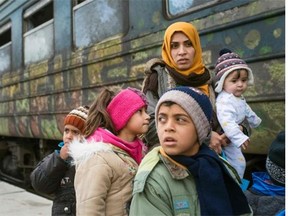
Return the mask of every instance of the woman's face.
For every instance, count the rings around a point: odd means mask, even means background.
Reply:
[[[172,37],[170,47],[171,45],[171,55],[174,61],[177,66],[177,69],[182,70],[186,70],[192,67],[192,66],[194,59],[195,54],[195,50],[193,46],[191,41],[189,39],[184,33],[180,32],[175,32]]]

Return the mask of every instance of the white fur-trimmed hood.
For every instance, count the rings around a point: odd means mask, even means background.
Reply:
[[[113,151],[111,145],[102,142],[90,141],[88,142],[85,138],[84,140],[85,141],[73,140],[69,146],[69,153],[70,155],[73,159],[73,164],[78,165],[83,162],[87,160],[92,157],[95,153],[100,152],[111,152]]]

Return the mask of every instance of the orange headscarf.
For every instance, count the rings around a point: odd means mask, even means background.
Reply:
[[[202,50],[199,35],[197,30],[192,24],[185,22],[176,22],[168,27],[165,32],[164,37],[164,39],[162,47],[162,58],[165,63],[172,68],[177,72],[183,75],[188,76],[193,73],[199,75],[204,73],[205,69],[205,65],[203,64],[202,57]],[[172,37],[175,32],[183,32],[190,40],[195,50],[195,54],[192,67],[186,70],[179,70],[173,59],[171,55],[171,41]],[[209,94],[208,85],[204,85],[199,87],[204,93],[208,95]]]

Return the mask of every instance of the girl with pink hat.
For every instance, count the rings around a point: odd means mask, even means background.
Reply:
[[[77,215],[128,215],[128,211],[124,208],[128,205],[132,195],[132,182],[142,158],[145,147],[139,136],[147,132],[150,118],[146,112],[147,104],[145,95],[139,90],[132,88],[127,88],[115,95],[113,91],[104,89],[92,105],[88,114],[85,130],[86,141],[83,144],[79,143],[72,143],[70,147],[71,154],[76,164],[75,186],[76,196],[76,207]]]

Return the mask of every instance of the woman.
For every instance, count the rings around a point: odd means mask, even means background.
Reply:
[[[202,50],[199,35],[196,29],[192,24],[185,22],[176,22],[168,27],[165,32],[162,48],[162,59],[153,59],[146,63],[146,77],[143,83],[142,89],[148,100],[148,112],[151,117],[151,119],[148,132],[145,137],[146,142],[150,148],[159,144],[156,132],[154,114],[155,108],[160,96],[164,94],[169,89],[179,86],[188,86],[200,89],[203,92],[209,97],[212,104],[215,105],[215,97],[213,89],[211,85],[211,77],[209,72],[203,63],[202,58]],[[220,154],[221,150],[221,145],[227,145],[228,141],[224,133],[221,135],[214,131],[213,131],[211,135],[210,147]],[[217,124],[216,118],[213,118],[213,130],[216,130]]]

